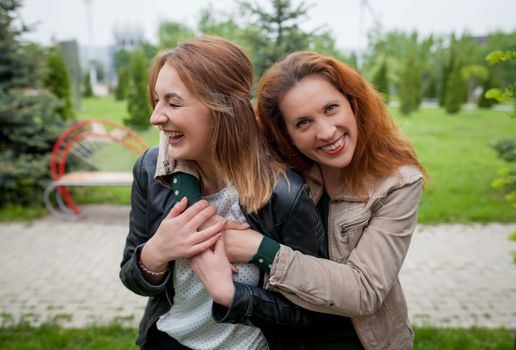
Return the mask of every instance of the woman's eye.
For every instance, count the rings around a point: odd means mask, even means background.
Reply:
[[[334,111],[338,106],[337,104],[332,104],[328,106],[327,106],[325,110],[326,113],[330,113]]]
[[[303,119],[305,120],[301,120],[296,123],[296,128],[305,128],[309,125],[310,121],[307,119]]]

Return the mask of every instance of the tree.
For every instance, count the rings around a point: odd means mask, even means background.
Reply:
[[[502,168],[498,172],[499,177],[492,182],[492,187],[499,189],[505,189],[507,193],[504,198],[516,209],[516,171],[514,164],[516,161],[516,138],[500,140],[493,145],[498,154],[498,156],[512,165],[512,168],[506,167]],[[513,100],[514,108],[511,114],[511,118],[516,118],[516,82],[514,81],[506,86],[498,88],[492,88],[486,92],[486,98],[495,99],[499,101]],[[504,64],[509,65],[516,60],[516,45],[504,50],[497,50],[489,54],[485,59],[492,64]]]
[[[244,34],[252,49],[252,55],[257,77],[258,78],[274,63],[285,57],[288,53],[299,50],[305,50],[309,48],[310,44],[310,37],[312,33],[305,33],[300,28],[300,23],[306,16],[309,7],[302,1],[297,7],[293,8],[290,0],[272,0],[270,4],[272,8],[268,11],[254,3],[244,1],[240,3],[243,15],[249,15],[252,19],[250,25],[247,26]]]
[[[115,98],[118,100],[123,100],[127,97],[129,86],[129,74],[130,58],[130,54],[127,50],[123,49],[119,49],[115,55],[115,65],[117,76],[117,84],[115,92]]]
[[[161,49],[170,49],[175,47],[181,41],[194,38],[196,33],[188,26],[178,22],[170,21],[162,22],[159,26],[158,32],[159,38],[159,45]]]
[[[137,129],[147,129],[149,126],[149,118],[151,114],[150,106],[147,97],[147,83],[148,79],[147,72],[147,66],[142,50],[137,50],[131,55],[130,70],[130,80],[128,100],[128,107],[129,117],[124,119],[124,124]]]
[[[418,109],[421,97],[421,72],[415,59],[413,56],[409,56],[406,62],[400,78],[399,88],[400,106],[400,112],[405,115],[407,115]]]
[[[74,115],[71,98],[70,89],[70,77],[67,68],[63,59],[55,47],[48,51],[46,65],[47,67],[45,76],[43,80],[43,85],[55,96],[60,100],[61,105],[57,110],[63,120],[73,119]]]
[[[16,0],[0,0],[0,107],[0,158],[0,206],[10,203],[28,205],[40,204],[43,190],[49,179],[49,171],[50,153],[56,139],[63,131],[65,126],[56,110],[59,104],[55,97],[39,89],[41,82],[38,75],[31,75],[32,72],[37,72],[41,70],[36,66],[40,61],[34,59],[33,53],[40,52],[33,45],[29,50],[25,50],[18,37],[27,29],[15,27],[17,10],[20,6],[20,2]]]
[[[372,82],[376,89],[381,93],[383,97],[385,102],[389,102],[389,88],[388,71],[387,60],[384,58],[379,68],[376,73],[373,77]]]
[[[83,97],[90,98],[88,97],[93,97],[94,95],[91,83],[90,71],[88,70],[87,70],[84,76],[83,96]]]

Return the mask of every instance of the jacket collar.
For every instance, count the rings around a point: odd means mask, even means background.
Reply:
[[[318,203],[324,192],[325,191],[324,182],[319,164],[315,163],[304,175],[305,181],[308,185],[310,189],[310,196],[314,202],[314,203]],[[338,200],[354,202],[362,202],[364,201],[363,197],[353,194],[352,191],[347,191],[345,188],[336,195],[332,196],[331,200]],[[369,191],[368,195],[369,197],[374,193],[371,191]]]
[[[155,173],[154,178],[164,186],[167,187],[171,187],[167,180],[167,177],[172,174],[177,172],[181,172],[189,174],[199,178],[199,171],[197,166],[195,162],[191,161],[178,161],[174,159],[170,156],[170,152],[169,145],[167,138],[163,131],[160,131],[160,137],[156,169]]]

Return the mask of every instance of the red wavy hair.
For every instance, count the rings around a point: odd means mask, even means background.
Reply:
[[[271,147],[287,165],[304,174],[315,163],[303,154],[293,145],[284,122],[284,118],[279,106],[282,99],[298,82],[311,75],[319,75],[325,78],[348,99],[357,122],[358,132],[357,143],[351,163],[343,169],[346,185],[352,192],[365,198],[368,192],[368,185],[371,181],[395,174],[401,165],[414,165],[426,174],[424,167],[418,161],[413,147],[395,125],[381,97],[363,77],[347,65],[331,57],[324,56],[314,52],[303,51],[290,54],[287,58],[272,66],[262,77],[257,88],[257,97],[256,114],[263,132]]]

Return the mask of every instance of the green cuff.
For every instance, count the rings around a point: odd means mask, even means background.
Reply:
[[[170,180],[171,189],[174,195],[174,198],[176,202],[180,201],[182,198],[186,196],[188,200],[188,207],[201,199],[201,188],[200,183],[196,177],[190,174],[182,172],[176,172],[171,175]]]
[[[271,267],[276,255],[280,248],[280,244],[272,239],[266,236],[264,236],[257,251],[256,255],[252,258],[250,262],[257,266],[261,270],[265,272],[270,272]]]

